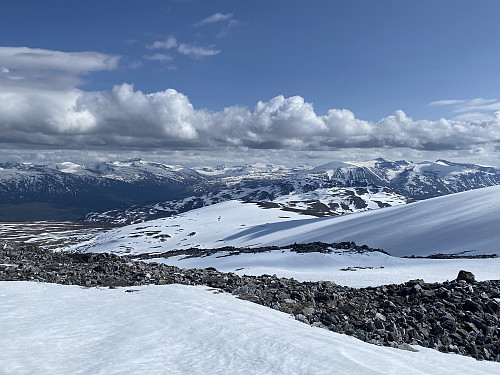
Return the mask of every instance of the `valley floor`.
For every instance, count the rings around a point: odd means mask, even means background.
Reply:
[[[2,332],[0,336],[0,373],[11,374],[201,374],[472,374],[492,374],[500,372],[500,364],[418,347],[415,352],[371,345],[348,336],[309,326],[294,320],[288,315],[223,293],[216,294],[205,287],[174,285],[133,287],[133,292],[126,293],[126,288],[109,289],[26,282],[0,282],[0,325]]]

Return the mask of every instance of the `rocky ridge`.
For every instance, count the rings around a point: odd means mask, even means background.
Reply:
[[[422,280],[412,280],[402,284],[358,289],[340,286],[331,281],[299,282],[293,279],[280,278],[275,275],[241,276],[231,273],[222,273],[213,268],[201,269],[180,269],[176,267],[133,260],[127,257],[119,257],[112,254],[70,253],[43,250],[32,245],[0,242],[0,280],[7,281],[17,280],[47,282],[88,287],[126,287],[149,284],[168,284],[203,285],[233,294],[243,299],[294,315],[295,319],[307,324],[350,335],[367,342],[415,351],[410,345],[419,345],[447,352],[452,352],[482,360],[500,361],[500,280],[476,282],[471,272],[461,271],[456,280],[442,283],[426,283]]]

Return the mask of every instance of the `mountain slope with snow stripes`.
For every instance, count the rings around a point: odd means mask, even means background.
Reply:
[[[277,209],[263,209],[254,204],[247,204],[231,201],[191,211],[181,215],[118,228],[97,236],[86,242],[70,249],[98,252],[134,253],[157,252],[189,247],[214,248],[226,246],[247,247],[274,245],[287,245],[293,243],[354,241],[358,244],[366,244],[373,248],[382,248],[394,256],[423,256],[435,253],[450,253],[485,254],[500,253],[500,185],[440,197],[405,205],[335,217],[319,218],[308,218],[292,212],[284,212]]]
[[[249,243],[284,245],[295,242],[305,243],[315,241],[331,242],[350,241],[376,248],[382,248],[394,256],[425,255],[436,253],[450,253],[471,252],[468,254],[485,254],[500,253],[500,185],[430,199],[406,205],[335,217],[296,221],[285,223],[274,223],[248,229],[227,237],[225,241],[235,245]]]

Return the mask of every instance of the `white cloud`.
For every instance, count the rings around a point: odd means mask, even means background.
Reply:
[[[429,105],[436,106],[453,106],[452,113],[459,113],[454,118],[455,120],[462,121],[472,121],[476,122],[491,121],[495,119],[494,111],[500,111],[500,101],[496,99],[475,98],[470,100],[442,100],[429,103]]]
[[[146,46],[146,48],[151,49],[167,49],[176,48],[178,44],[176,38],[170,35],[167,39],[153,42],[152,44]]]
[[[146,48],[151,49],[173,49],[175,48],[178,53],[192,57],[197,59],[200,58],[217,55],[221,52],[213,47],[202,47],[192,44],[182,43],[178,43],[177,39],[171,36],[165,40],[156,41],[151,44],[146,46]],[[152,55],[153,56],[160,57],[160,54]],[[162,61],[166,61],[158,58],[155,60]],[[152,60],[151,58],[148,59]]]
[[[86,92],[75,89],[66,92],[54,91],[25,91],[14,93],[0,92],[1,107],[0,112],[0,142],[18,142],[36,144],[63,144],[75,147],[97,146],[108,147],[142,147],[180,149],[215,149],[221,147],[241,147],[259,149],[327,150],[351,148],[404,147],[419,150],[443,150],[466,149],[495,141],[500,142],[500,115],[490,121],[476,122],[442,119],[438,121],[413,120],[400,110],[378,122],[358,120],[350,110],[331,109],[325,116],[317,116],[312,105],[299,96],[287,98],[278,96],[266,102],[258,102],[253,109],[238,106],[228,107],[218,113],[195,109],[186,96],[172,89],[148,94],[133,89],[133,85],[124,84],[115,86],[111,92]]]
[[[172,56],[165,54],[160,53],[156,53],[156,54],[149,55],[145,55],[144,58],[148,60],[154,61],[169,62],[173,60]]]
[[[129,68],[133,69],[137,69],[141,67],[142,67],[143,64],[142,61],[136,60],[132,60],[127,64]]]
[[[120,57],[96,52],[66,52],[24,47],[0,47],[0,65],[4,74],[0,75],[0,83],[9,86],[5,79],[25,82],[26,87],[40,87],[42,86],[52,88],[56,87],[65,88],[69,88],[73,87],[81,82],[81,76],[92,72],[106,70],[112,70],[117,67]]]
[[[464,103],[459,106],[455,109],[455,112],[460,113],[475,111],[496,111],[500,110],[500,102],[496,99],[489,99],[477,98]]]
[[[455,116],[453,119],[455,120],[469,122],[481,122],[494,121],[495,119],[495,114],[486,113],[480,112],[467,112],[469,113],[465,113]]]
[[[85,74],[93,71],[108,70],[112,70],[116,68],[118,63],[119,57],[95,52],[65,52],[23,47],[0,47],[0,63],[4,69],[21,71],[30,70],[37,70],[71,72],[77,74]]]
[[[434,106],[444,106],[449,105],[460,104],[465,102],[465,100],[440,100],[438,101],[434,101],[430,103],[429,104],[429,105]]]
[[[0,65],[26,77],[17,81],[5,79],[11,72],[0,75],[0,143],[14,145],[24,144],[40,147],[44,145],[85,149],[140,148],[163,150],[187,149],[196,150],[214,150],[229,148],[280,150],[314,150],[321,151],[383,148],[388,149],[404,148],[421,151],[486,149],[485,145],[500,141],[500,111],[489,113],[489,117],[464,117],[468,112],[459,113],[462,118],[433,120],[414,120],[401,110],[376,122],[359,120],[351,111],[344,109],[331,109],[324,115],[317,115],[312,105],[299,96],[287,97],[280,95],[266,101],[260,101],[252,108],[233,106],[217,112],[196,109],[186,96],[173,89],[150,93],[143,93],[130,84],[116,85],[111,91],[89,92],[78,89],[76,85],[81,76],[93,70],[112,69],[117,64],[117,58],[87,51],[77,66],[67,65],[76,55],[55,51],[46,51],[41,55],[50,56],[34,75],[36,64],[26,57],[15,57],[23,68],[15,67],[11,56],[0,61]],[[477,100],[457,104],[494,110],[498,102],[492,99]],[[149,58],[167,61],[169,55],[155,54]],[[480,114],[487,111],[475,111]]]
[[[178,52],[185,55],[191,56],[195,58],[199,58],[216,55],[220,53],[222,51],[212,48],[206,48],[193,45],[189,45],[183,43],[178,46]]]
[[[238,21],[233,19],[233,14],[231,13],[226,14],[220,13],[218,12],[206,18],[199,22],[194,24],[193,26],[200,26],[204,25],[211,24],[218,22],[226,21],[234,23]]]

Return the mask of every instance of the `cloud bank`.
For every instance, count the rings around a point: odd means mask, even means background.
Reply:
[[[119,57],[90,52],[70,53],[24,48],[0,48],[0,143],[29,146],[50,146],[72,149],[100,149],[141,148],[169,150],[216,150],[224,147],[277,150],[334,150],[350,148],[399,147],[428,151],[469,149],[500,141],[500,111],[493,112],[487,120],[441,119],[437,121],[414,120],[401,110],[376,122],[360,120],[348,109],[331,109],[324,115],[316,114],[313,105],[299,96],[287,97],[277,96],[267,101],[259,101],[254,108],[232,106],[218,112],[195,108],[186,95],[172,89],[151,93],[144,93],[127,83],[117,85],[110,91],[89,92],[77,88],[80,77],[91,72],[116,68]],[[437,102],[432,105],[458,105],[476,110],[478,106],[496,111],[499,102],[483,100],[473,102],[452,100]],[[149,57],[153,59],[169,59],[160,54]],[[176,48],[168,39],[166,44]]]

